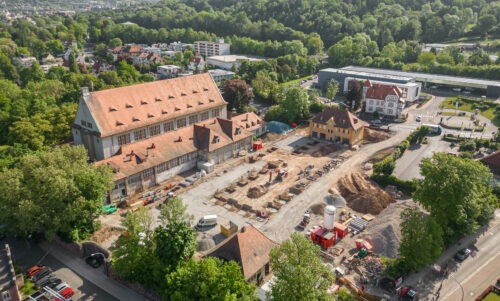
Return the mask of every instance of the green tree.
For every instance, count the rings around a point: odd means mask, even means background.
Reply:
[[[407,270],[412,272],[416,271],[420,268],[433,263],[438,259],[442,252],[443,246],[443,231],[438,223],[432,217],[426,216],[421,212],[415,209],[405,209],[401,214],[402,221],[401,226],[401,231],[402,237],[399,249],[399,254],[404,266]]]
[[[436,56],[433,52],[429,51],[430,52],[422,52],[418,57],[417,61],[420,65],[427,66],[433,65],[436,61]]]
[[[284,242],[270,251],[270,264],[276,279],[270,291],[269,296],[274,300],[329,300],[334,298],[330,298],[326,291],[333,281],[333,273],[323,263],[320,256],[320,248],[305,237],[298,233],[293,233],[290,239]]]
[[[394,157],[393,155],[389,155],[381,161],[374,164],[373,169],[374,173],[378,174],[391,175],[395,168],[395,162]]]
[[[447,245],[464,235],[472,233],[481,225],[487,222],[498,205],[496,196],[492,194],[492,189],[489,184],[492,180],[492,176],[488,168],[479,162],[470,159],[466,159],[450,156],[444,153],[436,153],[430,158],[424,158],[420,165],[420,171],[424,178],[418,186],[413,196],[431,215],[440,225],[444,232],[444,241]]]
[[[495,16],[491,14],[485,14],[478,19],[478,22],[475,28],[475,29],[478,33],[486,35],[496,26],[498,26],[498,24],[497,20]]]
[[[244,278],[239,265],[235,261],[224,262],[216,258],[208,257],[198,261],[191,260],[180,266],[173,272],[166,276],[167,288],[163,294],[163,300],[182,300],[187,301],[194,300],[216,300],[233,301],[240,300],[244,301],[257,300],[254,285],[247,283]]]
[[[285,93],[285,98],[282,105],[283,114],[283,118],[289,123],[302,121],[309,117],[309,104],[308,95],[306,90],[300,87],[293,87],[288,89]]]
[[[189,224],[189,220],[193,217],[186,213],[186,207],[183,203],[182,200],[176,197],[169,200],[168,205],[162,205],[159,217],[160,226],[155,229],[154,237],[156,244],[156,256],[162,261],[164,265],[175,268],[178,264],[178,263],[191,258],[196,250],[196,234]]]
[[[328,99],[333,100],[337,94],[338,92],[339,86],[339,82],[333,79],[329,81],[327,89],[326,95]]]
[[[21,158],[14,168],[2,171],[0,175],[0,188],[4,193],[0,195],[0,223],[6,225],[5,230],[12,234],[16,234],[25,237],[34,233],[44,233],[47,238],[52,239],[57,232],[65,238],[77,239],[87,237],[93,232],[96,225],[94,222],[98,215],[106,192],[113,187],[112,173],[109,167],[105,165],[97,167],[93,164],[89,164],[86,150],[82,147],[61,146],[53,148],[47,151],[42,151],[27,155]]]
[[[74,53],[71,53],[69,56],[68,61],[69,71],[73,73],[79,73],[80,71],[78,64],[75,57]]]
[[[323,41],[322,41],[320,36],[316,33],[312,33],[307,41],[307,50],[310,55],[318,54],[322,53],[323,49]]]
[[[121,39],[116,37],[117,38],[113,38],[109,40],[108,46],[112,49],[123,45],[123,44]]]
[[[247,106],[254,97],[249,85],[243,80],[234,79],[230,80],[226,80],[224,87],[222,91],[223,98],[228,102],[228,110],[236,109],[239,113],[243,112],[244,107]]]

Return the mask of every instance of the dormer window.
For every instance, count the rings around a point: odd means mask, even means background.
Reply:
[[[216,143],[220,142],[220,137],[216,135],[213,137],[213,142],[211,143]]]
[[[209,91],[209,89],[205,87],[203,87],[203,91]]]
[[[171,99],[175,98],[175,96],[171,95],[169,95],[168,98]]]
[[[193,106],[189,104],[187,104],[187,108],[192,108]]]
[[[198,105],[203,105],[204,103],[202,101],[198,101]]]
[[[129,103],[127,103],[126,106],[126,108],[134,108],[132,107],[134,106]]]
[[[124,123],[120,121],[116,121],[116,126],[120,126],[124,125]]]
[[[140,121],[140,119],[136,117],[132,117],[132,121],[135,122]]]
[[[163,115],[168,114],[168,111],[167,111],[163,109],[162,110],[161,112]]]
[[[149,103],[148,102],[144,100],[141,100],[141,105],[145,105]]]
[[[175,107],[175,111],[180,111],[181,109],[177,107]]]
[[[199,92],[197,90],[193,90],[192,93],[195,94]]]
[[[187,96],[187,94],[183,92],[182,91],[181,96]]]
[[[209,99],[210,104],[211,103],[215,102],[215,100],[213,99]]]
[[[110,107],[109,108],[109,112],[113,112],[118,110],[114,107],[112,106]]]
[[[155,102],[160,102],[163,100],[159,98],[155,98]]]
[[[150,113],[149,112],[147,116],[149,117],[147,118],[152,118],[156,116]]]
[[[236,128],[235,133],[237,135],[241,134],[241,128]]]

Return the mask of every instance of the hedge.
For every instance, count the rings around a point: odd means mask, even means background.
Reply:
[[[371,178],[374,181],[381,186],[385,188],[387,185],[391,185],[395,186],[401,191],[408,195],[410,195],[416,190],[417,184],[415,181],[411,181],[400,179],[393,175],[373,174]]]

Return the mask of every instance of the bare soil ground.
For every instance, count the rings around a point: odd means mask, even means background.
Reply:
[[[270,215],[275,212],[290,199],[290,187],[295,194],[301,191],[296,185],[300,182],[306,185],[310,184],[312,180],[305,177],[299,177],[299,173],[305,169],[309,164],[315,165],[310,174],[317,178],[319,175],[315,172],[319,170],[323,171],[323,166],[332,160],[332,158],[340,155],[339,146],[325,142],[315,143],[310,139],[306,137],[301,137],[299,142],[293,146],[293,151],[276,147],[268,146],[256,153],[250,153],[248,163],[253,161],[250,157],[259,158],[268,164],[263,168],[249,171],[247,175],[227,187],[220,189],[215,196],[218,200],[218,204],[225,205],[229,204],[236,208],[255,213],[261,211],[265,211]],[[284,177],[279,178],[278,173],[283,170],[286,170],[288,174]],[[243,185],[237,183],[247,183]]]
[[[374,143],[382,141],[388,139],[390,136],[390,134],[386,132],[379,130],[377,130],[365,128],[364,131],[364,142],[367,143]]]
[[[112,242],[116,241],[120,234],[124,231],[123,229],[107,225],[103,225],[100,229],[93,233],[89,240],[93,241],[108,249],[111,247]]]
[[[343,197],[347,200],[347,205],[355,211],[360,213],[377,215],[383,211],[387,206],[395,201],[390,194],[380,188],[377,184],[373,182],[365,175],[359,172],[355,172],[340,179],[338,183],[338,189]]]

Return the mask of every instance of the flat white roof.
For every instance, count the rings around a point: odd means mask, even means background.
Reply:
[[[453,85],[475,86],[480,87],[486,88],[488,86],[493,86],[500,87],[500,81],[486,80],[473,78],[453,76],[436,74],[420,73],[416,72],[407,72],[394,70],[373,68],[362,67],[354,66],[348,66],[341,69],[346,71],[353,72],[361,72],[382,75],[395,76],[410,77],[423,82],[439,83]]]
[[[264,58],[254,57],[255,56],[237,55],[220,55],[218,56],[212,56],[207,58],[207,62],[209,60],[221,62],[227,62],[227,63],[231,62],[235,62],[240,60],[259,61],[264,60]]]
[[[361,70],[357,70],[345,69],[349,67],[345,67],[340,69],[332,68],[328,68],[320,70],[320,72],[333,73],[338,73],[355,76],[355,75],[368,77],[373,76],[374,72],[369,73],[371,72]],[[386,79],[391,80],[397,80],[410,82],[415,80],[415,78],[407,76],[394,75],[379,73],[375,73],[377,77]]]
[[[211,69],[213,70],[208,70],[208,72],[212,75],[235,75],[236,73],[234,72],[221,69]]]

